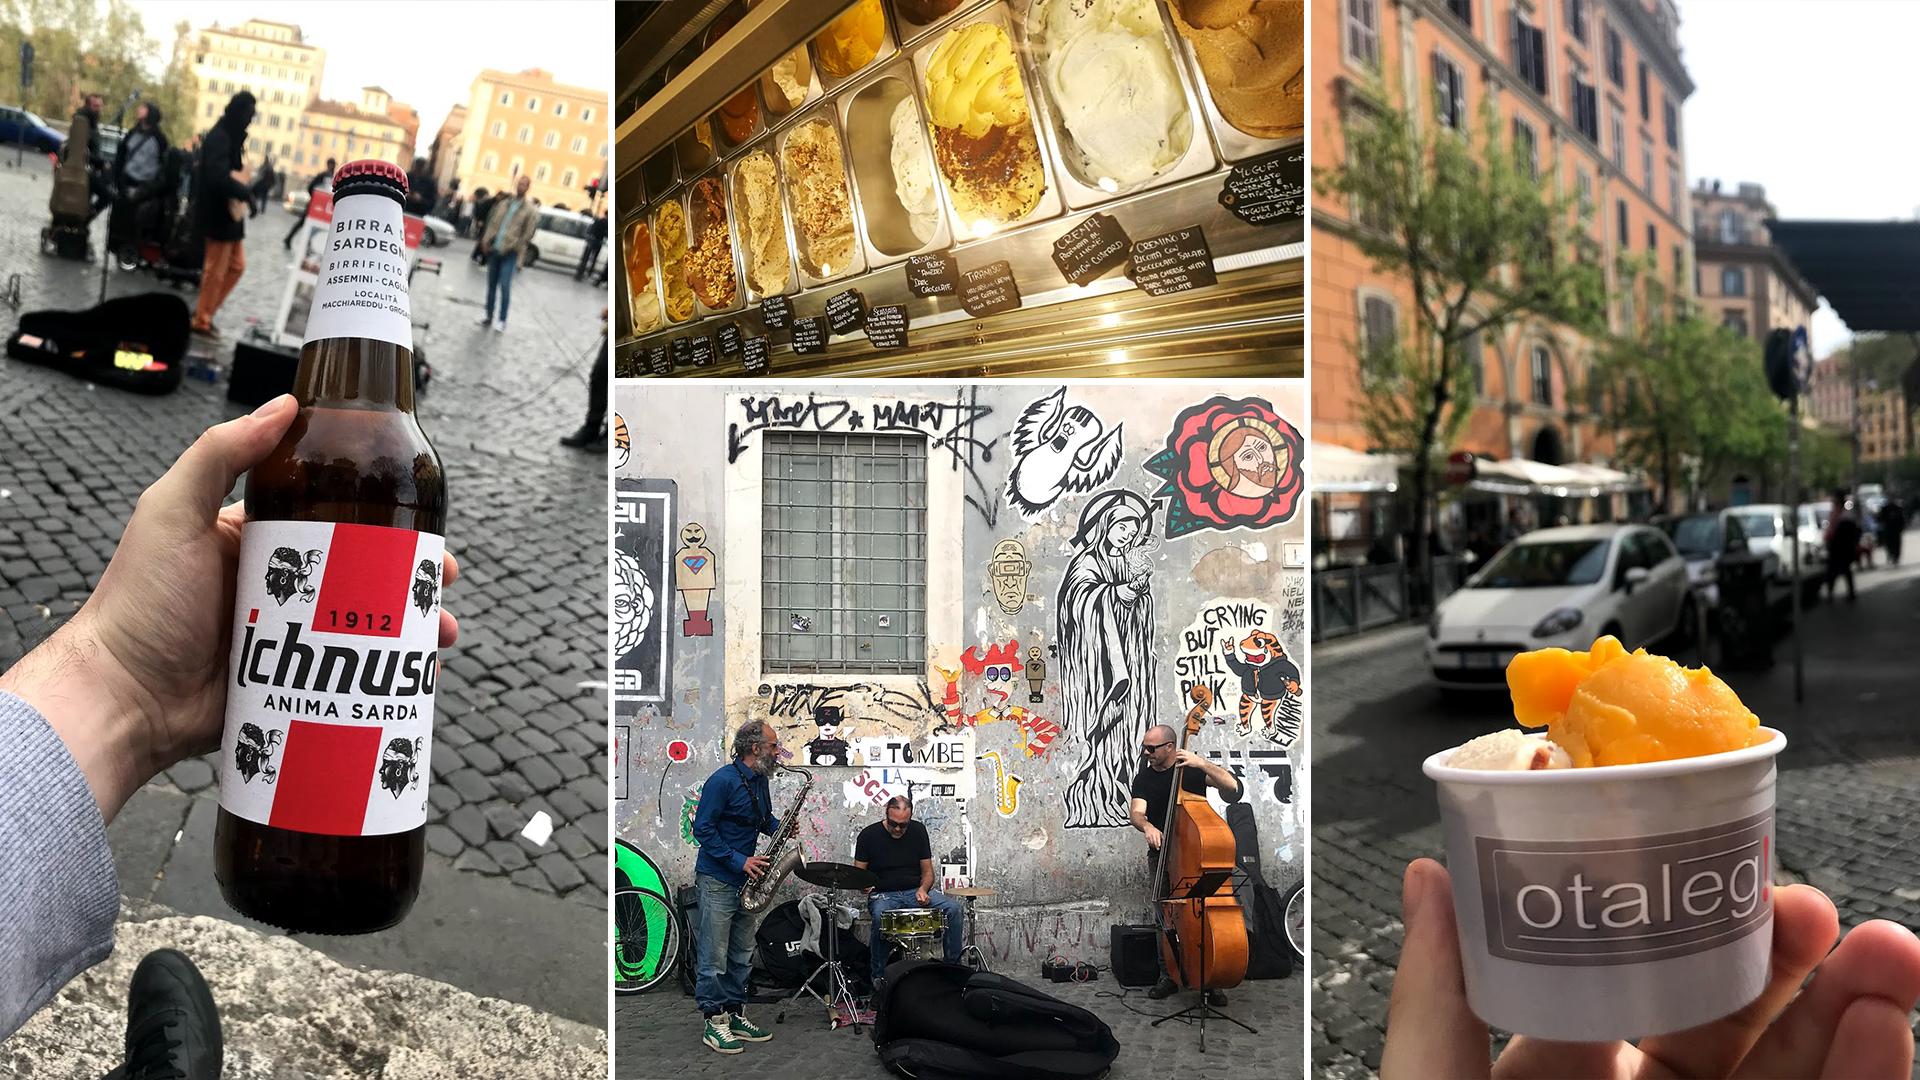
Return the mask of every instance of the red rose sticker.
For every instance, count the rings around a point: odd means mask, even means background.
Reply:
[[[1293,517],[1304,488],[1303,441],[1297,429],[1260,398],[1233,400],[1222,396],[1180,412],[1162,450],[1142,466],[1167,481],[1154,497],[1167,505],[1165,535],[1169,540],[1202,529],[1258,529],[1282,523]]]
[[[667,747],[667,755],[672,762],[679,763],[686,762],[690,757],[690,746],[685,740],[671,740]]]

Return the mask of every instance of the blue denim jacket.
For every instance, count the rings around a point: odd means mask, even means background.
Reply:
[[[700,849],[696,864],[697,873],[706,874],[735,886],[746,884],[745,861],[753,855],[759,833],[774,835],[779,824],[772,814],[769,781],[736,760],[714,772],[705,783],[691,829]]]

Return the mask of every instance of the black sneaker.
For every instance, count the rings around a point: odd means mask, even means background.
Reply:
[[[174,949],[160,949],[146,955],[130,981],[125,1066],[114,1074],[129,1080],[217,1080],[223,1064],[223,1046],[217,1009],[204,978],[188,957]]]
[[[1206,1004],[1211,1006],[1222,1007],[1226,1006],[1228,1002],[1227,996],[1222,989],[1212,989],[1205,992],[1205,996]]]
[[[597,428],[590,430],[583,428],[573,434],[560,438],[559,442],[564,446],[577,449],[583,449],[604,444],[604,437]]]
[[[1162,976],[1154,986],[1148,990],[1147,997],[1156,1000],[1166,998],[1177,992],[1179,988],[1170,977]]]

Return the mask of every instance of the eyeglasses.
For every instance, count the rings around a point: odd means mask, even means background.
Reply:
[[[890,831],[901,831],[907,828],[911,820],[898,822],[889,820],[884,823],[886,828]]]
[[[1144,752],[1151,753],[1162,747],[1173,745],[1169,741],[1168,743],[1150,744],[1141,744]]]

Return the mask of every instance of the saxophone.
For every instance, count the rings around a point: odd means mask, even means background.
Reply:
[[[751,881],[742,889],[740,909],[750,913],[758,913],[770,905],[776,892],[795,868],[804,863],[804,854],[798,841],[799,813],[814,783],[811,773],[804,769],[783,765],[780,770],[800,773],[805,779],[788,812],[782,819],[780,829],[766,853],[769,863],[767,872],[757,881]]]
[[[996,773],[996,809],[1003,816],[1011,816],[1017,811],[1018,805],[1017,792],[1023,781],[1007,769],[1000,753],[993,750],[987,750],[978,755],[982,759],[992,758]]]

